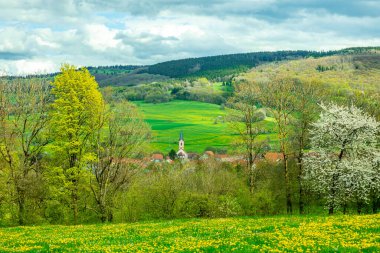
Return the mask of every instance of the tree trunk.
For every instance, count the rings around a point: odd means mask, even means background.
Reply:
[[[72,198],[73,212],[74,224],[78,224],[78,198],[79,200],[78,193],[78,188],[77,181],[75,180],[73,181],[74,187],[74,189],[72,191]]]
[[[335,186],[336,188],[336,183],[338,175],[334,173],[333,178],[332,186],[330,187],[331,201],[329,204],[329,215],[333,215],[334,214],[335,198],[336,191]]]
[[[300,154],[298,158],[299,168],[298,182],[299,188],[299,212],[300,214],[304,214],[304,192],[302,184],[302,176],[303,172],[302,159],[302,154]]]
[[[286,193],[286,200],[287,212],[288,214],[292,214],[292,203],[290,187],[290,183],[288,163],[288,158],[286,154],[284,153],[283,152],[284,164],[285,175]]]
[[[362,213],[363,203],[361,200],[358,200],[357,205],[357,213],[360,215]]]
[[[303,188],[301,182],[299,185],[299,212],[300,214],[304,214],[305,213],[304,208],[304,193]]]
[[[347,202],[345,201],[343,205],[343,214],[347,214]]]
[[[254,163],[253,162],[252,143],[251,142],[248,148],[247,147],[248,157],[247,165],[249,176],[249,186],[250,192],[252,195],[254,188],[254,182],[253,167]],[[251,128],[249,132],[251,135]]]
[[[249,172],[249,181],[250,193],[253,194],[254,190],[254,170],[253,172],[254,168],[253,165],[254,164],[250,165]]]
[[[69,179],[73,185],[73,187],[71,190],[72,204],[73,212],[74,224],[78,224],[78,201],[79,197],[78,194],[78,178],[79,172],[74,170],[74,172],[73,170],[69,176]],[[76,154],[71,154],[69,160],[69,168],[74,168],[77,163],[78,159]]]
[[[105,203],[100,203],[99,207],[100,207],[101,222],[104,223],[106,222],[108,217],[107,213],[107,209],[106,208]]]
[[[377,213],[380,206],[380,199],[375,197],[374,197],[372,205],[372,210],[375,215]]]
[[[377,213],[379,208],[380,208],[380,198],[376,196],[376,194],[374,191],[372,194],[372,210],[375,215]]]
[[[19,193],[18,201],[19,217],[18,216],[19,220],[19,225],[25,225],[25,200],[23,195],[22,197],[22,193],[19,192],[18,195]]]

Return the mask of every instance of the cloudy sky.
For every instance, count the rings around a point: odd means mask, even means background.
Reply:
[[[0,0],[0,73],[16,74],[35,73],[45,73],[59,70],[60,63],[68,63],[80,66],[150,64],[173,59],[243,52],[304,49],[311,50],[321,50],[338,49],[355,46],[380,46],[380,0],[191,0],[24,0]]]

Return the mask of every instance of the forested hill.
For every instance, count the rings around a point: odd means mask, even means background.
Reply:
[[[183,59],[164,62],[148,66],[143,72],[151,74],[157,74],[176,78],[180,78],[190,76],[197,76],[202,75],[209,76],[213,71],[223,71],[229,74],[229,72],[239,71],[254,67],[263,63],[271,62],[275,61],[288,60],[308,57],[312,56],[317,57],[335,54],[336,52],[331,51],[327,52],[301,51],[278,51],[274,52],[259,52],[211,56],[196,58]],[[215,72],[216,76],[221,73]]]
[[[293,51],[257,52],[212,56],[174,60],[155,64],[148,66],[116,66],[94,67],[89,67],[90,72],[94,75],[101,86],[113,85],[114,86],[131,86],[143,83],[148,83],[160,81],[164,81],[171,78],[205,77],[213,79],[243,72],[251,68],[262,64],[287,60],[301,59],[310,57],[317,58],[334,55],[361,54],[380,50],[380,47],[362,47],[360,48],[350,48],[334,51],[301,51],[303,50]]]
[[[224,55],[185,59],[169,61],[156,64],[147,67],[143,72],[167,76],[174,78],[178,78],[192,76],[207,76],[211,78],[235,72],[240,72],[245,69],[254,67],[264,63],[286,60],[298,59],[302,58],[313,57],[315,58],[340,54],[345,54],[362,53],[380,49],[380,47],[365,47],[361,48],[349,48],[336,51],[320,51],[286,51],[264,52],[245,53]]]
[[[183,59],[164,62],[146,66],[127,65],[105,66],[94,67],[90,66],[88,68],[91,74],[95,76],[98,83],[102,86],[133,86],[139,84],[164,81],[171,78],[205,77],[213,79],[243,72],[253,67],[266,63],[283,61],[288,60],[301,59],[310,57],[317,58],[334,55],[361,54],[380,51],[380,47],[358,47],[332,51],[285,51],[263,52],[244,53]],[[43,76],[53,78],[58,73],[54,73]]]

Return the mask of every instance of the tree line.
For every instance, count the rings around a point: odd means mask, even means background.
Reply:
[[[349,48],[340,50],[324,51],[307,51],[305,50],[289,51],[259,52],[212,56],[175,60],[155,64],[148,66],[142,70],[143,72],[162,75],[174,78],[181,78],[193,76],[205,76],[213,79],[221,76],[225,76],[242,72],[248,69],[264,63],[303,58],[312,57],[316,58],[334,55],[341,55],[365,53],[370,53],[378,51],[380,47],[358,47],[356,48]]]
[[[77,70],[72,66],[64,65],[51,84],[43,79],[19,79],[0,82],[0,122],[1,126],[0,145],[1,164],[0,169],[2,184],[0,204],[2,224],[25,224],[46,221],[54,222],[56,219],[78,223],[79,217],[94,210],[101,220],[105,220],[110,197],[128,182],[133,166],[129,166],[127,161],[122,159],[139,155],[149,135],[149,128],[139,116],[135,107],[128,103],[106,104],[93,76],[85,69]],[[90,205],[88,200],[91,196],[94,206]]]
[[[330,214],[339,209],[346,213],[348,206],[352,207],[356,205],[357,212],[361,213],[364,207],[372,206],[371,211],[377,212],[379,205],[379,192],[380,186],[378,177],[380,171],[379,162],[379,124],[374,117],[353,105],[353,101],[347,101],[349,105],[338,105],[332,101],[329,93],[322,83],[314,80],[307,81],[287,76],[281,76],[275,75],[264,81],[244,81],[237,85],[235,94],[230,100],[229,108],[234,108],[232,116],[241,120],[239,124],[235,119],[233,126],[234,130],[240,137],[240,145],[247,158],[246,172],[251,192],[255,192],[257,165],[256,161],[261,155],[265,154],[268,141],[258,138],[261,132],[254,123],[260,121],[257,113],[260,107],[264,107],[272,113],[276,126],[281,158],[286,209],[288,214],[294,213],[294,204],[298,205],[300,215],[305,213],[306,200],[315,194],[323,201]],[[373,113],[373,108],[369,105],[368,110]]]

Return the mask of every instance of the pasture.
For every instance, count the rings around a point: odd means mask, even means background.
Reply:
[[[233,131],[226,120],[226,110],[222,110],[219,105],[199,102],[195,101],[189,101],[176,100],[166,103],[153,104],[139,101],[135,103],[143,114],[146,122],[150,124],[153,131],[152,151],[160,151],[166,154],[172,149],[177,150],[179,134],[183,130],[185,142],[185,150],[188,152],[203,152],[205,148],[209,147],[226,148],[230,151],[230,145],[237,136],[233,134]],[[274,122],[269,117],[264,121],[257,124],[274,129]],[[271,140],[276,139],[276,134],[267,134],[260,137],[264,138],[270,137]]]
[[[244,217],[238,218],[197,219],[147,222],[124,224],[87,225],[69,226],[53,225],[45,226],[4,228],[0,229],[0,252],[39,252],[43,251],[60,252],[290,252],[380,252],[380,214],[375,215],[307,216],[281,216],[265,218]]]

